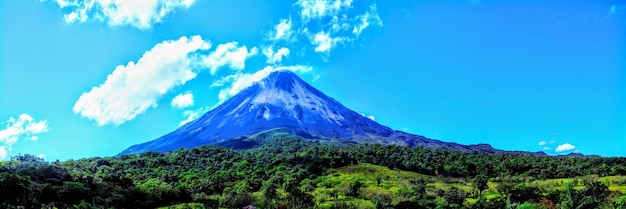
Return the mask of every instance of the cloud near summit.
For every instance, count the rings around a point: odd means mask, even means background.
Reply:
[[[174,97],[171,102],[171,105],[176,108],[183,108],[193,106],[194,104],[193,94],[190,92],[185,92],[187,93],[180,94]]]
[[[119,125],[133,119],[150,108],[157,107],[160,98],[174,88],[180,86],[197,77],[197,73],[205,69],[209,69],[213,72],[223,66],[229,66],[236,69],[243,69],[245,65],[245,59],[252,55],[245,46],[239,46],[234,42],[219,45],[215,51],[208,53],[212,43],[199,36],[188,37],[184,36],[176,40],[167,40],[155,45],[152,49],[146,51],[136,63],[131,61],[126,65],[118,65],[103,83],[82,94],[76,102],[73,108],[74,112],[86,118],[92,119],[99,125],[105,125],[110,124]]]
[[[219,102],[212,107],[208,106],[203,106],[193,110],[187,110],[182,113],[187,118],[180,122],[179,127],[198,118],[206,112],[221,104],[229,98],[235,95],[244,89],[263,79],[273,72],[281,70],[288,70],[294,72],[298,72],[302,73],[311,71],[313,69],[311,66],[301,65],[295,65],[293,66],[278,66],[280,67],[267,66],[264,68],[253,73],[238,72],[234,74],[220,78],[211,85],[211,87],[218,87],[222,88],[218,93]]]
[[[277,48],[304,48],[313,52],[322,54],[323,58],[327,58],[335,47],[356,41],[365,29],[373,26],[382,27],[383,23],[378,13],[376,3],[366,4],[362,1],[356,2],[349,0],[299,0],[293,4],[294,12],[287,18],[280,19],[276,25],[267,33],[266,41],[271,43],[267,46]],[[271,54],[266,54],[268,60],[272,59]]]
[[[193,52],[210,49],[211,43],[204,40],[199,36],[182,37],[177,40],[169,40],[161,42],[148,51],[135,63],[131,61],[126,65],[119,65],[107,78],[105,82],[87,92],[83,93],[73,107],[74,112],[93,120],[99,125],[113,124],[118,125],[134,118],[149,108],[157,106],[157,100],[172,88],[183,84],[196,77],[196,65],[198,57],[194,56]]]
[[[364,30],[372,26],[382,27],[382,21],[378,15],[375,4],[356,4],[350,0],[300,0],[292,5],[293,10],[289,17],[278,20],[276,24],[268,28],[262,41],[255,46],[248,47],[236,41],[219,44],[213,50],[211,42],[199,36],[183,36],[175,40],[165,40],[148,50],[136,61],[131,61],[124,65],[118,65],[103,83],[80,95],[73,107],[73,112],[94,121],[99,125],[119,125],[131,120],[151,108],[156,108],[163,96],[193,79],[204,70],[214,75],[222,68],[230,69],[230,75],[220,76],[213,86],[221,86],[218,96],[220,103],[235,94],[261,76],[274,69],[285,68],[297,71],[309,71],[311,66],[298,65],[283,67],[282,62],[294,56],[306,56],[310,53],[321,53],[325,61],[335,47],[358,40]],[[165,16],[177,9],[185,9],[194,4],[196,0],[147,0],[129,1],[113,0],[109,1],[99,0],[55,0],[59,7],[68,12],[65,16],[66,22],[83,22],[92,19],[108,22],[109,26],[128,25],[143,29],[150,28],[153,24],[161,22]],[[267,68],[250,72],[245,70],[246,60],[259,55],[264,56]],[[191,100],[185,97],[180,97],[171,102],[172,106],[179,108],[191,106]],[[296,55],[293,49],[299,49]]]

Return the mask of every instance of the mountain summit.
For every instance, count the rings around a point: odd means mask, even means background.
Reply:
[[[262,80],[243,90],[225,102],[202,116],[155,140],[129,147],[119,154],[130,154],[151,151],[161,152],[212,144],[228,144],[229,141],[239,139],[270,130],[280,129],[303,138],[323,142],[330,142],[342,144],[357,144],[372,143],[417,146],[467,152],[497,153],[502,151],[491,148],[489,145],[473,145],[467,146],[454,143],[447,143],[415,135],[393,130],[345,107],[335,100],[309,85],[291,71],[275,71]]]

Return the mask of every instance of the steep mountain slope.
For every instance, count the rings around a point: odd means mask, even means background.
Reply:
[[[477,145],[467,146],[454,143],[447,143],[415,135],[393,130],[345,107],[335,100],[309,85],[291,71],[276,71],[260,81],[242,91],[219,106],[208,112],[201,117],[178,128],[178,129],[155,140],[132,146],[119,154],[126,154],[139,153],[149,151],[169,151],[181,148],[188,148],[210,144],[218,144],[227,145],[232,140],[242,140],[256,133],[277,129],[307,139],[316,140],[324,143],[347,144],[377,143],[416,146],[424,146],[430,148],[469,152],[499,153],[503,151],[494,149],[488,145]]]

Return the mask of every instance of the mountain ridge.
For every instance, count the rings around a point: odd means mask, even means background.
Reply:
[[[165,152],[183,148],[190,148],[202,145],[228,144],[228,140],[242,140],[254,134],[274,129],[281,128],[290,134],[310,140],[343,144],[365,144],[369,143],[384,144],[392,144],[406,146],[421,146],[432,149],[443,149],[452,151],[485,153],[489,154],[512,153],[519,153],[533,155],[545,155],[545,153],[536,153],[519,151],[505,151],[496,149],[487,144],[463,145],[452,142],[446,142],[396,130],[380,124],[350,109],[301,80],[295,73],[285,70],[279,70],[271,73],[263,79],[244,89],[237,94],[195,120],[183,125],[177,129],[154,140],[132,146],[126,149],[119,154],[134,154],[149,151]]]

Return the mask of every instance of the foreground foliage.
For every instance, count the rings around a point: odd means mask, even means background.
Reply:
[[[215,146],[206,146],[166,153],[149,152],[138,155],[126,155],[118,157],[95,158],[49,163],[40,162],[28,154],[0,164],[0,208],[241,208],[250,204],[260,208],[416,208],[528,208],[626,208],[626,159],[593,157],[552,157],[455,153],[445,151],[397,146],[369,145],[343,146],[319,145],[295,137],[284,136],[271,138],[265,145],[251,150],[241,151]]]

